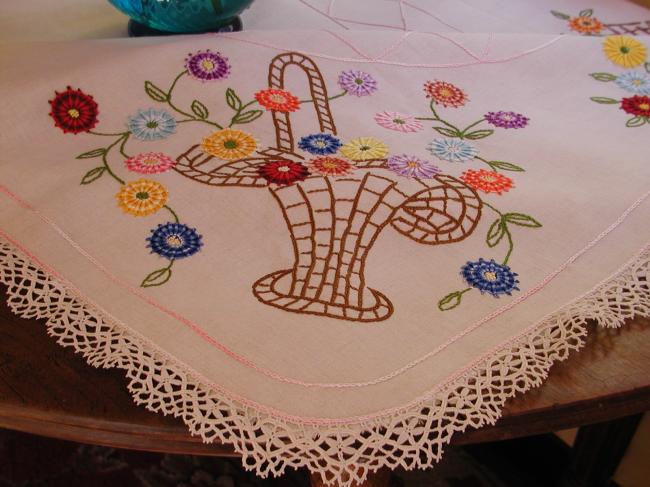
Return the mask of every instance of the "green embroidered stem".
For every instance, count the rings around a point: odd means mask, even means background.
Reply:
[[[497,161],[493,160],[491,161],[483,158],[477,155],[474,158],[484,163],[490,167],[493,171],[498,172],[500,168],[500,170],[506,171],[521,172],[525,172],[525,170],[521,167],[511,163],[503,161]]]
[[[130,157],[125,151],[125,146],[131,135],[129,131],[123,138],[123,139],[119,147],[119,151],[122,156],[128,159]]]
[[[92,131],[88,131],[89,134],[100,136],[122,136],[127,133],[129,133],[130,132],[112,133],[104,133]]]
[[[164,205],[163,208],[164,208],[169,212],[170,212],[175,221],[175,223],[180,223],[179,217],[178,216],[174,210],[169,206],[168,205]]]
[[[165,267],[154,271],[147,275],[143,280],[140,285],[142,287],[153,287],[162,285],[169,281],[172,275],[172,267],[175,261],[174,259],[171,259],[169,264]]]
[[[121,142],[122,142],[121,149],[128,139],[130,135],[130,132],[125,132],[118,139],[108,146],[106,147],[105,151],[102,155],[102,159],[103,165],[106,171],[115,180],[122,185],[124,185],[125,181],[116,175],[113,171],[108,162],[107,156],[111,149]]]
[[[256,99],[250,101],[245,104],[242,104],[241,100],[231,88],[228,88],[226,95],[226,99],[227,103],[235,112],[228,125],[228,129],[234,125],[250,123],[257,119],[264,113],[263,110],[251,110],[245,111],[245,109],[252,105],[257,103]]]
[[[439,122],[447,126],[447,128],[443,127],[433,127],[437,132],[445,136],[452,137],[463,138],[459,129],[454,125],[441,118],[436,111],[434,107],[434,103],[432,100],[430,103],[430,109],[434,117],[414,117],[418,120],[431,120]]]
[[[462,290],[450,293],[441,299],[438,303],[438,309],[441,311],[445,311],[453,309],[460,305],[462,301],[462,295],[473,289],[468,287]]]
[[[345,90],[338,94],[327,98],[329,102],[330,101],[344,96],[348,93]],[[300,100],[300,103],[312,103],[315,101],[312,99],[308,99],[304,100]]]
[[[461,131],[460,136],[460,138],[464,138],[463,137],[469,129],[476,126],[486,120],[483,118],[471,124]]]

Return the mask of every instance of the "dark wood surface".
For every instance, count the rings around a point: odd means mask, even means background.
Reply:
[[[19,319],[8,310],[4,298],[4,288],[0,288],[0,427],[76,441],[125,448],[188,454],[235,455],[231,448],[221,445],[206,445],[198,438],[190,436],[181,420],[152,413],[134,404],[127,390],[123,371],[92,368],[70,349],[61,347],[47,335],[42,321]],[[584,350],[572,354],[568,360],[553,367],[549,378],[544,385],[510,400],[500,421],[493,425],[455,435],[454,442],[458,444],[500,440],[559,430],[613,419],[650,410],[650,319],[635,319],[616,331],[592,327]]]

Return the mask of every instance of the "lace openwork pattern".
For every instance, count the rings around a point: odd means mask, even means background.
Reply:
[[[92,366],[124,369],[129,382],[128,388],[136,402],[150,410],[182,418],[193,435],[198,435],[206,442],[230,443],[241,454],[244,466],[262,476],[282,474],[287,467],[305,467],[320,474],[326,482],[348,487],[354,482],[362,482],[370,472],[383,467],[426,468],[440,459],[443,449],[455,432],[495,423],[507,398],[541,385],[554,361],[566,359],[570,351],[579,349],[583,345],[589,319],[607,327],[618,327],[626,320],[637,315],[650,316],[650,250],[646,249],[610,279],[503,346],[411,405],[367,420],[333,424],[315,424],[309,421],[291,422],[237,401],[203,382],[184,366],[154,347],[131,330],[104,317],[100,311],[45,272],[7,241],[0,237],[0,281],[7,285],[9,307],[20,317],[45,319],[48,332],[61,345],[75,348]]]

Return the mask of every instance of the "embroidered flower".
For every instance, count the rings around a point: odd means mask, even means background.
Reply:
[[[201,248],[203,244],[201,235],[197,233],[196,229],[189,227],[185,224],[170,222],[171,223],[160,224],[154,229],[151,230],[151,236],[147,237],[147,247],[151,249],[152,253],[156,253],[165,258],[172,260],[188,257],[198,252]]]
[[[163,185],[155,181],[146,179],[140,179],[122,186],[120,190],[116,195],[118,201],[118,205],[124,212],[134,216],[145,216],[154,213],[163,207],[167,201],[168,195],[167,191]]]
[[[465,105],[468,100],[468,98],[464,91],[452,84],[444,81],[434,80],[436,81],[427,81],[424,85],[424,91],[426,94],[427,98],[432,99],[435,104],[439,104],[445,107],[452,107],[457,108]]]
[[[389,151],[388,146],[378,139],[371,137],[360,137],[350,141],[341,147],[340,152],[347,158],[354,161],[364,161],[385,158]]]
[[[354,166],[349,162],[341,158],[327,157],[321,157],[313,159],[309,162],[308,167],[312,172],[326,176],[337,176],[348,175],[354,170]]]
[[[502,111],[497,112],[488,112],[484,117],[488,123],[494,126],[508,129],[512,128],[517,129],[526,127],[530,119],[521,114],[509,111],[508,112]]]
[[[176,161],[163,153],[148,152],[136,155],[125,160],[125,165],[128,170],[143,174],[163,173],[171,169],[176,165]]]
[[[338,80],[339,86],[348,93],[358,97],[370,95],[377,90],[377,82],[370,74],[357,70],[348,70],[340,73]]]
[[[60,93],[55,91],[55,95],[54,99],[50,100],[51,110],[49,114],[54,120],[55,126],[60,128],[65,133],[71,133],[75,134],[89,131],[97,125],[98,106],[91,95],[88,95],[79,89],[74,90],[68,85],[65,91]]]
[[[249,156],[256,150],[257,146],[254,138],[250,135],[242,131],[228,128],[217,131],[203,139],[201,144],[203,151],[214,156],[224,160],[234,160],[243,158]]]
[[[452,162],[463,162],[474,158],[478,153],[477,149],[465,141],[458,139],[435,139],[426,147],[432,154],[440,159]]]
[[[231,67],[228,62],[228,58],[217,52],[211,52],[209,49],[205,51],[199,51],[195,53],[190,53],[189,56],[185,61],[185,66],[189,74],[196,79],[203,81],[209,81],[225,79],[230,73]]]
[[[640,72],[627,71],[617,77],[615,82],[620,88],[633,93],[641,95],[650,95],[650,77],[648,74]]]
[[[585,34],[598,34],[603,28],[603,24],[597,19],[593,17],[589,16],[580,16],[569,19],[569,27],[573,30],[580,33]]]
[[[298,181],[303,181],[310,175],[308,168],[302,164],[286,160],[277,160],[266,163],[259,167],[258,171],[261,177],[265,178],[270,183],[282,185],[288,185]]]
[[[637,116],[650,117],[650,97],[646,96],[640,96],[636,95],[634,96],[622,99],[620,108],[627,113]]]
[[[403,154],[401,155],[394,155],[388,158],[387,164],[389,169],[398,174],[405,177],[427,179],[433,177],[440,172],[440,169],[435,165],[429,161],[418,158],[419,157]]]
[[[607,37],[603,43],[603,50],[609,60],[617,64],[626,68],[632,68],[640,65],[646,60],[646,48],[644,44],[630,36],[615,35]]]
[[[254,95],[259,104],[266,108],[266,110],[278,111],[284,113],[296,111],[300,108],[300,100],[288,91],[277,89],[268,89],[259,91]]]
[[[416,132],[422,129],[423,124],[414,117],[396,112],[385,111],[376,114],[374,118],[377,123],[381,126],[388,129],[403,132]]]
[[[175,132],[177,123],[171,114],[164,110],[150,108],[145,110],[140,110],[134,115],[128,118],[127,126],[129,130],[135,138],[146,141],[160,140],[166,138],[170,135]]]
[[[299,148],[312,154],[321,155],[327,155],[336,153],[341,146],[342,145],[339,139],[329,134],[322,133],[318,133],[302,137],[298,144]]]
[[[502,175],[497,172],[484,169],[476,170],[469,169],[462,174],[461,179],[471,187],[487,193],[494,193],[501,194],[510,190],[513,186],[513,180],[506,176]]]
[[[483,293],[488,293],[496,297],[505,294],[511,295],[513,290],[520,290],[517,286],[519,282],[517,279],[517,274],[512,272],[508,266],[499,264],[492,259],[489,262],[481,258],[477,261],[468,261],[461,269],[461,274],[469,286],[479,289]]]

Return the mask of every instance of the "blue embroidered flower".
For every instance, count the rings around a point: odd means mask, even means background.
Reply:
[[[128,118],[127,126],[134,137],[141,140],[150,141],[163,139],[175,132],[177,123],[171,114],[164,110],[150,108],[145,110],[140,110],[134,115]]]
[[[322,133],[318,133],[302,137],[298,143],[298,147],[303,150],[312,154],[319,155],[330,155],[336,153],[341,146],[342,145],[339,139],[329,134]]]
[[[452,162],[464,162],[473,158],[479,154],[476,148],[464,141],[459,139],[435,139],[426,147],[432,154],[440,159]]]
[[[650,95],[650,75],[640,72],[627,71],[617,77],[615,82],[620,88],[633,93],[641,95]]]
[[[195,229],[191,228],[184,224],[178,223],[159,224],[157,228],[151,230],[152,235],[147,238],[148,243],[147,246],[154,253],[171,260],[188,257],[198,252],[203,245],[202,236],[197,233]]]
[[[489,262],[481,258],[477,261],[468,261],[461,269],[461,274],[469,286],[479,289],[483,293],[487,292],[495,297],[504,294],[511,295],[512,290],[520,290],[517,286],[519,282],[517,279],[517,274],[512,272],[508,266],[499,264],[492,259]]]

